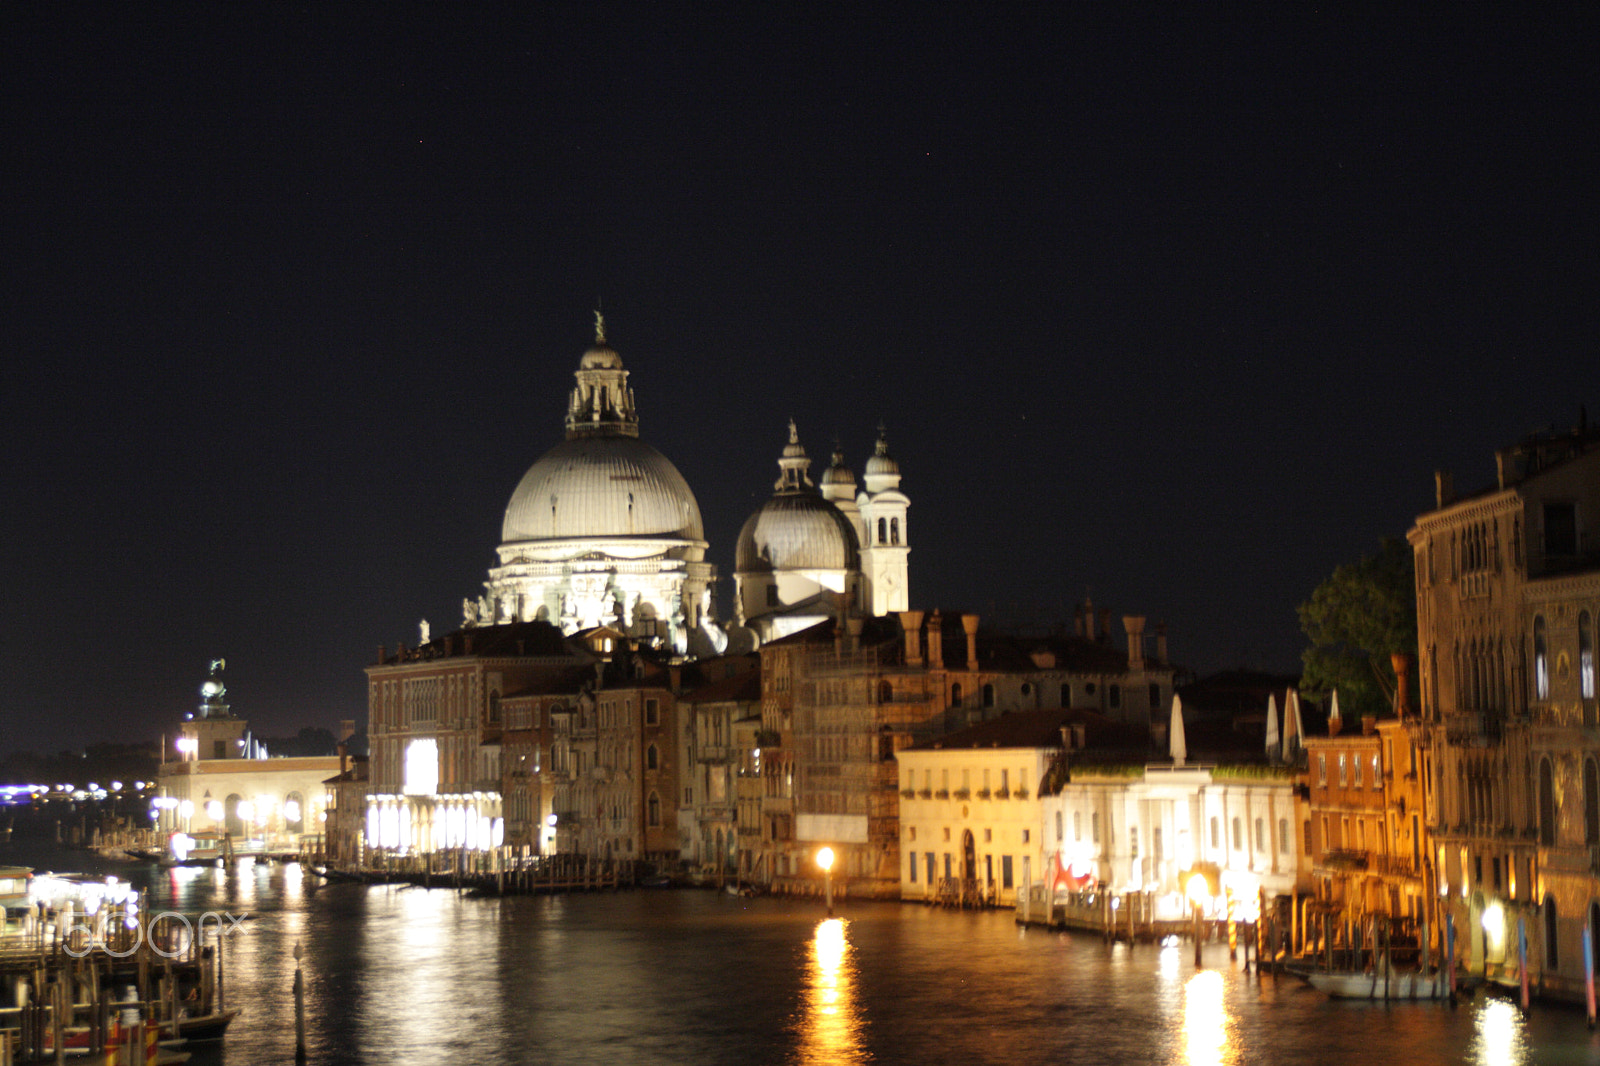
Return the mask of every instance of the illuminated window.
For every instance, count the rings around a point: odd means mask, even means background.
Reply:
[[[1545,621],[1542,616],[1536,616],[1534,622],[1534,655],[1535,695],[1538,700],[1548,699],[1549,694],[1549,679],[1547,658]]]
[[[1594,699],[1596,691],[1595,684],[1594,642],[1593,624],[1590,613],[1584,610],[1578,617],[1578,627],[1579,669],[1582,699]]]
[[[1346,787],[1348,782],[1347,767],[1347,758],[1345,753],[1340,753],[1338,757],[1338,784],[1341,788]]]
[[[1354,787],[1359,788],[1362,786],[1362,778],[1363,774],[1362,767],[1362,761],[1359,755],[1352,758],[1353,783]]]
[[[1382,779],[1380,758],[1378,754],[1374,753],[1371,757],[1371,788],[1375,790],[1382,788]]]
[[[403,793],[407,795],[432,795],[438,791],[439,768],[437,740],[433,738],[412,739],[407,745],[405,756]]]
[[[1327,767],[1327,758],[1325,753],[1320,753],[1317,755],[1318,773],[1318,785],[1325,788],[1328,782]]]

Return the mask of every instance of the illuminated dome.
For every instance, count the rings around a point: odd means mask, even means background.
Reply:
[[[528,469],[513,492],[504,514],[498,564],[491,568],[483,596],[463,600],[463,625],[470,627],[543,619],[569,633],[605,625],[687,654],[690,635],[713,618],[710,591],[715,571],[704,559],[706,546],[700,509],[685,479],[668,459],[640,438],[633,392],[622,359],[606,342],[603,319],[597,315],[594,344],[581,357],[567,404],[564,441],[551,448]]]
[[[633,436],[584,436],[558,443],[526,472],[509,501],[502,526],[503,543],[601,537],[668,537],[699,541],[703,539],[702,517],[694,496],[684,478],[669,460],[649,444]]]
[[[849,519],[833,504],[812,493],[773,496],[746,521],[738,539],[736,550],[736,572],[750,574],[780,570],[857,570],[860,564],[857,537]]]

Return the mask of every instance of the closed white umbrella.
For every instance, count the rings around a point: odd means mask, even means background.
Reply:
[[[1290,761],[1302,740],[1303,728],[1300,715],[1298,694],[1296,690],[1290,689],[1287,694],[1284,716],[1282,757],[1286,762]]]
[[[1269,756],[1275,754],[1280,746],[1280,736],[1278,722],[1278,712],[1275,694],[1269,694],[1266,725],[1265,750]]]
[[[1170,754],[1175,766],[1183,766],[1187,756],[1186,742],[1180,697],[1174,693],[1172,704],[1171,719],[1169,730]]]

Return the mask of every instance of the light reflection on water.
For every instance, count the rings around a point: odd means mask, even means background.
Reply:
[[[854,969],[849,957],[848,924],[841,918],[829,918],[816,924],[811,965],[809,969],[808,1009],[800,1025],[800,1062],[817,1066],[863,1062],[858,1031],[860,1023],[852,993]]]
[[[674,890],[478,901],[444,890],[326,885],[283,867],[250,864],[235,871],[107,868],[151,888],[157,910],[250,912],[252,919],[226,941],[227,1001],[245,1009],[223,1051],[201,1051],[194,1066],[293,1062],[293,946],[304,943],[309,1061],[314,1064],[678,1063],[773,1064],[975,1062],[1038,1063],[1299,1063],[1330,1061],[1516,1066],[1600,1061],[1600,1040],[1586,1029],[1582,1013],[1541,1006],[1526,1019],[1507,1001],[1379,1006],[1331,1002],[1294,979],[1246,976],[1227,961],[1225,948],[1206,948],[1206,969],[1195,971],[1191,948],[1108,947],[1098,938],[1016,928],[1009,913],[960,913],[909,905],[853,903],[828,922],[816,903]],[[88,864],[15,859],[6,860],[81,870]]]

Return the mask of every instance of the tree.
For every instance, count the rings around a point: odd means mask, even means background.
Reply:
[[[1393,708],[1397,682],[1390,655],[1401,652],[1416,661],[1417,632],[1414,555],[1405,541],[1386,537],[1376,554],[1338,567],[1297,610],[1303,631],[1312,644],[1303,652],[1302,687],[1306,694],[1318,699],[1338,689],[1342,713],[1351,718],[1380,714]]]

